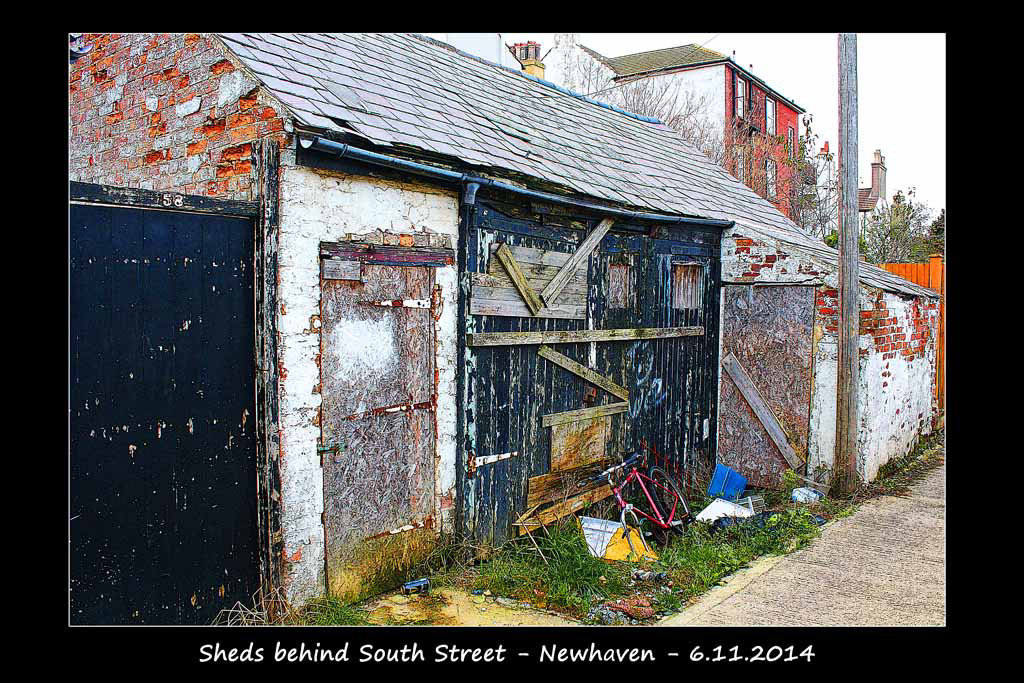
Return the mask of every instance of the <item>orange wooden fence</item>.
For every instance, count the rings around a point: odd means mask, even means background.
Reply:
[[[939,255],[932,255],[928,263],[884,263],[879,265],[885,270],[920,285],[936,290],[941,295],[938,337],[936,341],[936,383],[935,390],[940,410],[944,410],[945,402],[945,282],[946,269],[943,257]]]

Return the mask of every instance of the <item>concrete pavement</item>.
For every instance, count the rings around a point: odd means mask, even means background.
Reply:
[[[814,625],[945,625],[945,464],[941,465],[913,487],[910,497],[887,496],[864,502],[854,514],[824,527],[821,537],[805,548],[790,555],[763,558],[730,577],[725,585],[714,588],[682,612],[662,620],[661,625],[768,625],[791,626]]]

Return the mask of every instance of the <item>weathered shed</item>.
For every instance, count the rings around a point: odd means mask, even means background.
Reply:
[[[420,36],[327,34],[101,36],[102,47],[72,65],[72,242],[93,234],[87,209],[101,203],[118,219],[128,210],[160,209],[172,234],[190,235],[184,213],[221,211],[246,219],[234,228],[254,238],[224,252],[243,263],[232,306],[251,298],[256,319],[234,318],[251,329],[253,391],[242,398],[244,443],[227,439],[254,513],[219,507],[240,489],[212,489],[194,501],[186,526],[208,515],[249,539],[250,574],[227,592],[215,563],[187,575],[193,587],[169,584],[153,601],[174,600],[173,616],[123,597],[112,603],[101,575],[83,574],[73,599],[85,621],[199,621],[253,585],[283,589],[295,603],[327,591],[354,598],[391,585],[448,530],[494,544],[508,538],[528,503],[529,479],[642,449],[685,476],[695,462],[727,461],[770,483],[789,454],[802,474],[830,465],[834,410],[834,251],[810,239],[773,207],[659,122],[623,112]],[[863,266],[862,474],[870,478],[881,461],[903,452],[931,425],[929,357],[935,293],[873,267]],[[91,416],[72,412],[72,458],[95,483],[125,475],[112,465],[132,456],[131,472],[159,490],[189,492],[192,484],[89,435]],[[88,296],[98,258],[109,269],[144,252],[151,233],[137,217],[139,247],[117,243],[118,229],[110,217],[87,255],[72,253],[72,277]],[[143,332],[216,363],[202,366],[222,392],[231,369],[245,373],[234,345],[188,347],[187,335],[210,335],[214,322],[205,316],[195,324]],[[140,488],[93,522],[82,562],[111,562],[128,574],[139,561],[137,551],[110,556],[103,539],[141,493]],[[174,377],[147,371],[147,390],[180,408],[167,428],[188,449],[194,432],[183,423],[196,398],[162,390]],[[135,510],[148,566],[178,562],[175,547],[146,541],[146,517],[175,512],[180,497],[167,494],[167,511]],[[116,400],[104,420],[142,431],[138,450],[155,444],[151,416],[129,418]],[[73,310],[73,355],[102,332],[96,321],[78,330]],[[183,258],[208,258],[203,246],[187,253],[172,246],[161,252],[173,274]],[[98,398],[103,386],[74,388],[72,406]],[[142,297],[177,293],[143,278]],[[735,382],[755,387],[763,402],[755,409]],[[779,428],[764,424],[764,410],[775,415]],[[135,327],[117,332],[137,340]]]

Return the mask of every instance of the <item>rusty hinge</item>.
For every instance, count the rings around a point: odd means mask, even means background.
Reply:
[[[393,300],[371,300],[357,302],[361,305],[382,307],[403,308],[411,308],[428,310],[432,308],[432,303],[424,299],[395,299]]]
[[[477,468],[491,463],[518,456],[518,451],[514,451],[506,453],[483,456],[476,456],[474,452],[470,449],[468,461],[468,477],[473,477]]]
[[[382,532],[365,538],[364,540],[370,540],[398,534],[409,531],[422,528],[431,529],[434,527],[432,516],[428,516],[422,520],[417,522],[413,522],[391,530]]]
[[[326,527],[326,512],[324,511],[325,512],[321,512],[321,524]]]
[[[435,410],[435,401],[431,400],[413,403],[411,394],[407,401],[403,403],[375,408],[363,412],[342,417],[341,420],[354,420],[363,419],[374,416],[400,412],[408,412],[414,410]]]

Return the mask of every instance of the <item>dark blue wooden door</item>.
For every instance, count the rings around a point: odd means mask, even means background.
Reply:
[[[75,204],[70,206],[70,598],[72,623],[209,623],[219,610],[241,600],[247,604],[259,586],[255,461],[253,235],[252,220],[187,213]]]

